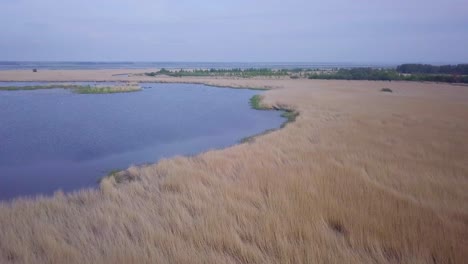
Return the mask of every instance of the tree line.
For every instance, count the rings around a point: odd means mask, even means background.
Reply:
[[[468,64],[448,65],[442,65],[438,66],[426,64],[404,64],[397,66],[396,71],[400,73],[415,74],[447,74],[464,75],[468,75]]]
[[[166,75],[167,76],[176,77],[193,76],[197,77],[204,76],[222,76],[243,77],[268,76],[287,76],[289,71],[285,70],[277,70],[266,68],[256,68],[242,69],[238,68],[230,69],[202,69],[186,70],[182,69],[178,70],[168,70],[163,68],[156,72],[144,73],[148,76]]]
[[[422,67],[416,66],[409,66],[401,65],[394,69],[360,68],[344,69],[344,68],[328,72],[322,72],[309,74],[308,79],[327,79],[350,80],[367,80],[396,81],[419,81],[436,82],[459,83],[468,83],[468,73],[465,73],[465,68],[467,65],[455,65],[450,67],[436,66],[431,66],[435,68],[427,67],[421,64],[418,64]]]
[[[288,76],[293,79],[306,77],[310,79],[326,79],[349,80],[369,80],[392,81],[419,81],[436,82],[459,83],[468,83],[468,64],[448,65],[437,66],[425,64],[403,64],[393,68],[374,68],[370,67],[330,69],[326,70],[320,69],[283,69],[255,68],[243,69],[239,68],[229,69],[214,69],[172,70],[162,69],[156,72],[144,73],[148,76],[154,76],[163,75],[175,77],[194,76],[202,77],[215,76],[221,76],[247,78],[259,76],[270,77],[275,77]]]

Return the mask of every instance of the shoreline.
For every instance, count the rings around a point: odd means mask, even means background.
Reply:
[[[289,107],[300,112],[300,117],[283,128],[261,136],[248,144],[237,144],[224,149],[208,151],[191,157],[175,157],[152,164],[128,168],[124,173],[137,180],[118,185],[110,179],[103,181],[99,190],[84,190],[71,194],[58,193],[49,198],[19,199],[7,204],[0,203],[0,224],[9,228],[0,230],[0,262],[14,256],[18,261],[46,259],[53,262],[88,262],[111,261],[102,252],[115,252],[115,261],[148,262],[152,259],[144,252],[156,252],[162,262],[226,262],[238,259],[253,263],[279,263],[286,259],[326,259],[340,264],[348,261],[388,263],[396,256],[403,262],[423,262],[434,259],[438,262],[461,262],[468,257],[464,250],[464,239],[468,234],[468,201],[466,195],[468,166],[463,161],[468,155],[468,123],[468,91],[466,87],[431,83],[320,80],[183,78],[151,78],[150,83],[159,80],[182,83],[192,82],[236,88],[255,87],[271,88],[263,94],[262,104],[270,108]],[[58,79],[70,77],[105,80],[110,72],[67,72],[40,78]],[[393,93],[380,93],[381,87],[388,87]],[[211,254],[200,254],[184,255],[201,251]],[[16,80],[30,77],[16,75]],[[52,249],[50,240],[58,242]],[[0,71],[0,81],[6,78]]]
[[[294,119],[300,114],[289,108],[285,107],[260,107],[250,104],[250,108],[259,111],[279,111],[283,112],[281,116],[284,120],[279,127],[267,129],[259,133],[243,137],[233,144],[223,148],[215,149],[211,149],[196,153],[192,155],[181,155],[179,154],[163,158],[161,159],[171,159],[175,157],[183,157],[187,158],[200,155],[209,151],[215,151],[227,149],[240,144],[251,143],[257,138],[268,133],[283,129],[287,124],[294,121],[287,115],[283,115],[286,113],[294,113]],[[88,87],[84,85],[78,87],[72,83],[83,81],[71,81],[67,82],[57,81],[39,81],[46,83],[57,83],[64,84],[64,87],[51,88],[50,86],[46,85],[40,88],[28,89],[4,89],[3,91],[0,85],[0,91],[10,92],[11,91],[28,91],[44,89],[61,89],[68,90],[73,93],[84,94],[102,94],[125,93],[142,91],[141,86],[139,90],[110,91],[106,92],[98,91],[95,92],[91,90],[100,88],[107,89],[111,87]],[[63,192],[64,195],[71,195],[85,191],[100,190],[102,181],[112,178],[116,181],[117,184],[124,184],[133,180],[126,178],[125,172],[132,167],[142,167],[150,165],[155,165],[159,162],[149,163],[134,164],[123,169],[109,171],[108,173],[100,177],[97,181],[97,185],[73,190],[67,192]],[[267,88],[233,87],[220,85],[212,85],[203,83],[191,82],[138,82],[139,85],[146,83],[196,84],[208,86],[213,88],[236,89],[241,89],[261,91],[266,91],[269,89]],[[5,200],[0,200],[0,206],[3,204],[11,204],[16,202],[16,200],[32,200],[53,198],[55,194],[40,194],[34,195],[20,196]],[[97,83],[102,82],[111,82],[109,81],[96,81]],[[62,190],[57,190],[54,192],[62,192]],[[26,82],[38,82],[36,81],[23,81]],[[122,87],[118,85],[115,87],[119,88]],[[11,82],[9,81],[0,81],[1,82]],[[86,90],[79,91],[84,88]],[[258,96],[258,94],[253,96],[253,97]],[[122,81],[117,81],[118,83]]]
[[[468,84],[460,83],[433,82],[423,81],[393,80],[391,82],[384,80],[350,80],[328,79],[311,79],[303,78],[295,79],[287,76],[275,77],[271,77],[261,76],[244,78],[240,77],[212,76],[208,77],[193,76],[173,77],[160,75],[158,76],[146,76],[144,73],[157,71],[157,68],[138,69],[123,69],[79,69],[69,70],[53,69],[41,70],[37,72],[33,72],[30,70],[0,70],[0,82],[48,82],[52,83],[59,82],[127,82],[150,83],[186,83],[210,85],[211,86],[224,88],[239,88],[255,90],[267,90],[281,88],[281,86],[275,85],[266,85],[261,83],[274,83],[277,81],[307,81],[320,83],[325,82],[352,82],[393,83],[410,84],[414,83],[419,84],[430,84],[448,86],[457,86],[466,87]],[[256,85],[244,85],[239,83],[252,83]]]
[[[284,118],[284,122],[279,126],[281,127],[267,129],[262,132],[248,136],[242,138],[232,145],[223,148],[217,149],[212,149],[187,156],[188,155],[175,155],[178,157],[195,157],[209,151],[219,150],[223,150],[228,149],[237,145],[253,143],[255,139],[264,135],[280,130],[284,128],[290,123],[294,122],[300,113],[293,109],[287,108],[260,107],[250,102],[250,107],[255,110],[260,111],[278,111],[282,112],[281,117]],[[105,175],[98,179],[98,184],[97,188],[99,188],[102,181],[107,180],[111,178],[118,184],[125,183],[133,180],[128,178],[125,173],[129,168],[118,170],[113,170]],[[264,89],[238,88],[206,85],[215,88],[239,89],[256,90],[266,90]],[[139,167],[158,164],[156,163],[151,163],[135,164],[131,166],[132,167]],[[252,101],[252,98],[259,96],[258,94],[249,99]],[[16,198],[14,199],[6,202],[13,202]],[[173,157],[162,158],[165,159],[170,159]],[[76,192],[81,190],[79,189],[70,193]],[[290,112],[290,115],[286,114]],[[1,205],[2,200],[0,200]]]

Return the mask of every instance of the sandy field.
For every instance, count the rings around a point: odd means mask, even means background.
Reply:
[[[29,81],[91,81],[117,80],[179,82],[195,82],[221,86],[271,88],[263,94],[263,105],[270,107],[292,108],[300,113],[296,121],[281,129],[256,138],[251,142],[237,145],[226,149],[209,151],[192,157],[176,157],[163,160],[156,164],[130,168],[121,174],[127,181],[119,184],[112,178],[103,181],[99,190],[83,190],[70,194],[56,193],[53,197],[16,200],[10,203],[0,203],[0,263],[466,263],[468,257],[468,87],[430,83],[269,79],[229,79],[138,77],[112,77],[113,74],[138,72],[142,70],[101,70],[97,71],[0,71],[0,80]],[[379,92],[384,87],[392,89],[393,93]]]

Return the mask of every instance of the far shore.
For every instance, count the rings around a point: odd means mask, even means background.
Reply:
[[[281,86],[277,84],[287,80],[302,81],[307,81],[308,78],[304,77],[298,78],[293,75],[279,76],[257,76],[248,78],[229,76],[188,76],[176,77],[164,75],[149,76],[144,74],[158,71],[162,69],[151,68],[146,69],[100,69],[80,70],[76,69],[72,70],[52,70],[46,69],[35,72],[31,70],[0,70],[0,82],[146,82],[169,83],[192,83],[233,88],[268,89],[280,88]],[[320,83],[324,81],[329,82],[358,82],[367,80],[344,80],[322,79],[309,78],[309,82]],[[394,83],[425,83],[429,84],[435,82],[425,81],[397,80],[393,80]],[[445,83],[446,85],[463,86],[468,85],[463,83]],[[381,82],[385,83],[389,81],[375,81],[369,80],[369,82]],[[184,69],[189,71],[194,69]]]
[[[234,88],[263,89],[273,89],[283,87],[278,85],[278,81],[289,80],[289,78],[270,78],[266,77],[244,78],[206,77],[177,77],[159,76],[153,77],[144,75],[145,72],[157,71],[158,69],[113,69],[109,70],[39,70],[37,73],[30,70],[10,70],[0,71],[0,81],[3,82],[149,82],[172,83],[189,83],[204,84],[214,86]],[[122,76],[125,74],[130,74],[130,77]]]
[[[30,70],[0,70],[0,81],[25,82],[83,82],[87,81],[98,82],[117,81],[136,82],[150,82],[154,81],[158,82],[162,82],[166,81],[171,82],[175,81],[178,82],[188,79],[192,79],[201,82],[208,80],[219,79],[227,79],[238,80],[244,78],[235,77],[181,77],[159,76],[145,76],[144,73],[159,71],[159,69],[103,69],[101,70],[40,70],[37,72],[33,72]],[[281,78],[260,77],[246,78],[250,80],[291,79],[286,76]]]

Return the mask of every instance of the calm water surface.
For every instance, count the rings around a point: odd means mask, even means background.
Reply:
[[[32,196],[40,194],[51,194],[57,190],[70,191],[85,187],[96,186],[98,179],[114,169],[123,169],[135,164],[154,162],[162,158],[177,155],[189,155],[212,149],[222,148],[235,144],[244,137],[256,134],[268,129],[279,127],[284,120],[277,111],[259,111],[251,109],[248,100],[259,91],[214,88],[202,85],[188,84],[151,84],[145,83],[143,92],[112,94],[75,94],[65,89],[56,89],[25,91],[0,91],[0,199],[5,200],[20,196]],[[19,83],[0,83],[1,86],[14,85]]]

